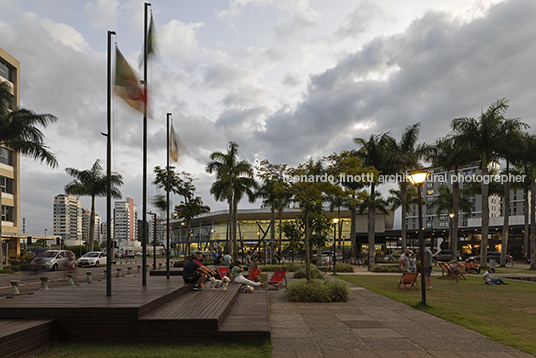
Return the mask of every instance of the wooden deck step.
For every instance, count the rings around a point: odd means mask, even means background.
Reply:
[[[21,357],[32,353],[43,348],[44,346],[52,344],[56,339],[56,322],[53,320],[22,320],[15,319],[11,320],[0,320],[0,358]]]
[[[206,288],[201,291],[191,291],[147,314],[140,317],[140,323],[149,321],[156,322],[161,325],[166,321],[171,323],[175,329],[193,330],[200,329],[204,329],[217,330],[225,317],[231,308],[239,292],[240,285],[236,284],[230,284],[227,290]]]

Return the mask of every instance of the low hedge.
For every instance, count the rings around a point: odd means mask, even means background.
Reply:
[[[376,265],[372,267],[371,271],[374,272],[400,272],[399,265],[397,264],[390,264],[386,265]]]
[[[268,271],[285,270],[288,272],[294,272],[301,268],[305,268],[305,264],[303,263],[290,263],[271,265],[263,265],[258,267],[260,267],[262,271]]]
[[[347,302],[350,297],[350,292],[349,285],[345,282],[338,280],[323,280],[315,279],[308,282],[305,280],[299,280],[289,285],[285,291],[285,294],[288,299],[293,302]]]
[[[336,262],[335,267],[336,272],[354,272],[354,268],[351,264],[345,263],[337,263]]]
[[[312,267],[311,265],[310,270],[311,279],[323,279],[324,272],[320,271],[320,270],[313,266]],[[306,269],[305,267],[301,267],[295,272],[293,277],[299,279],[306,278]]]

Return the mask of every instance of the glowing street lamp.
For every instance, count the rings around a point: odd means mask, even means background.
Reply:
[[[426,305],[425,275],[424,258],[424,240],[423,225],[422,204],[422,200],[421,189],[422,185],[426,180],[428,173],[424,172],[416,172],[406,177],[417,188],[418,194],[418,208],[419,236],[420,263],[421,279],[421,286],[422,304]]]

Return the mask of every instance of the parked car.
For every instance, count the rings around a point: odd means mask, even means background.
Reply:
[[[77,260],[77,264],[81,267],[86,266],[93,266],[97,267],[101,265],[106,265],[107,259],[106,255],[104,252],[96,251],[92,251],[94,252],[89,252],[85,254]]]
[[[50,270],[54,271],[65,268],[69,262],[76,260],[76,256],[72,251],[68,250],[47,250],[40,255],[34,258],[30,263],[30,268],[33,270]]]
[[[487,262],[490,262],[491,259],[495,260],[496,264],[500,262],[501,254],[500,252],[488,252],[487,255]],[[466,258],[466,262],[469,262],[473,260],[477,260],[476,261],[479,265],[481,256],[479,255],[474,255],[476,256],[472,256],[467,259]],[[513,262],[512,261],[512,256],[508,254],[506,254],[506,259],[507,263]]]
[[[125,256],[128,258],[135,258],[135,252],[132,250],[126,250],[125,252]]]
[[[322,251],[321,254],[321,260],[320,264],[323,265],[329,265],[331,261],[333,256],[333,252],[331,251]],[[335,257],[336,261],[339,261],[340,259],[340,255],[336,253],[335,252]]]
[[[452,250],[441,250],[436,253],[432,255],[432,262],[437,265],[437,262],[447,262],[451,261],[452,257]],[[458,260],[462,260],[460,259],[459,251],[457,256]]]

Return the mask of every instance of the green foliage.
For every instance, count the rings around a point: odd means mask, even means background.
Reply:
[[[387,265],[376,265],[372,267],[371,271],[374,272],[399,272],[400,269],[398,264],[391,264]]]
[[[324,273],[312,265],[310,268],[311,279],[323,279],[323,277]],[[294,278],[300,279],[305,278],[306,278],[306,267],[300,267],[294,274]]]
[[[0,269],[0,274],[12,274],[16,271],[15,267],[17,266],[4,266],[4,267],[1,271]]]
[[[311,281],[301,280],[295,282],[289,285],[286,290],[285,293],[288,299],[293,302],[345,302],[349,300],[350,296],[350,292],[349,285],[343,281],[335,280],[326,280],[312,279]]]
[[[263,265],[258,267],[260,267],[262,271],[268,271],[285,270],[288,272],[294,272],[301,268],[305,268],[305,264],[301,264],[295,263],[290,262],[290,263],[281,264],[273,265]]]
[[[351,264],[343,263],[336,263],[335,268],[337,273],[338,272],[354,272],[354,269],[352,265]]]
[[[173,267],[184,267],[184,260],[179,260],[181,261],[176,261],[173,263]]]

